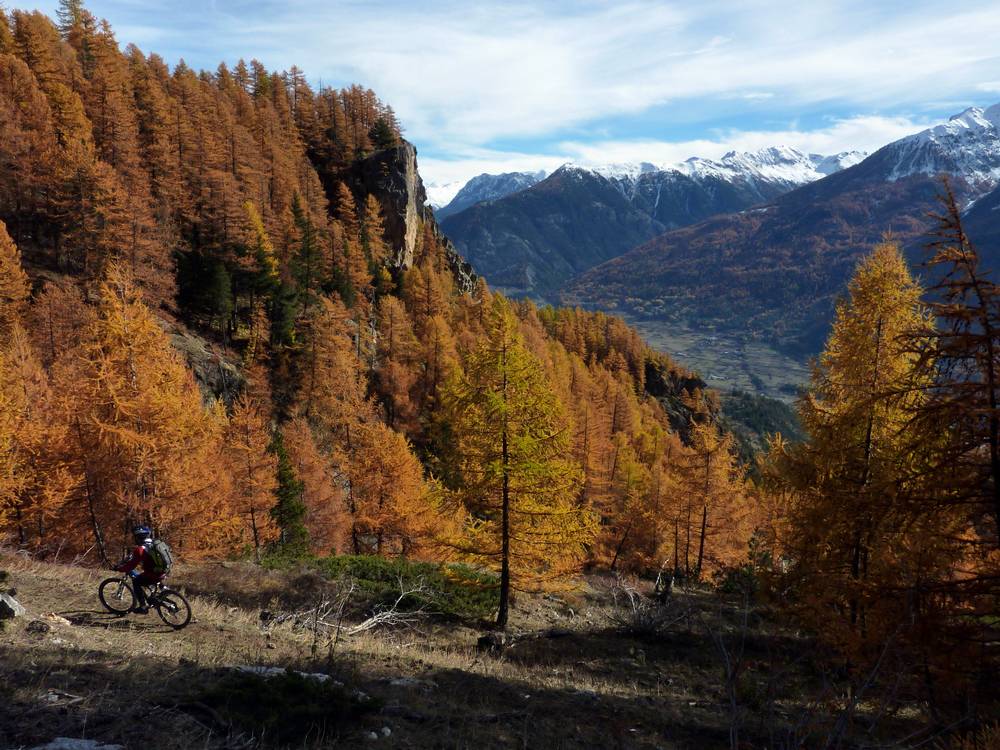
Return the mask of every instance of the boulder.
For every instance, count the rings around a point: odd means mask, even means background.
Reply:
[[[90,739],[58,737],[44,745],[36,746],[30,750],[125,750],[121,745],[104,744],[96,740]]]
[[[0,593],[0,620],[10,619],[25,615],[26,611],[24,607],[11,595],[4,593]]]
[[[514,645],[515,639],[511,634],[499,631],[494,631],[480,637],[477,642],[477,651],[496,655],[500,655],[507,649]]]
[[[206,340],[180,326],[161,321],[171,341],[173,348],[182,355],[193,374],[205,401],[218,398],[230,405],[245,386],[245,379],[240,369],[238,360],[220,351]]]

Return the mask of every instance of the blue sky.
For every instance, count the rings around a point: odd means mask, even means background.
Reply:
[[[131,42],[174,63],[182,57],[193,67],[214,69],[220,61],[256,57],[271,69],[303,68],[313,83],[368,85],[395,108],[409,137],[418,147],[424,181],[434,184],[460,181],[484,171],[551,169],[563,162],[678,161],[693,155],[717,157],[727,150],[784,144],[824,154],[849,149],[869,150],[970,106],[1000,102],[1000,6],[993,0],[883,2],[847,0],[742,0],[577,2],[381,2],[358,0],[290,0],[285,3],[215,0],[89,0],[88,9],[111,22],[121,44]],[[34,7],[52,14],[58,0],[48,0]]]

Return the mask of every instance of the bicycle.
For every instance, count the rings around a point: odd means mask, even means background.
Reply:
[[[155,584],[145,597],[150,608],[155,608],[162,621],[175,630],[183,629],[190,621],[192,614],[190,606],[185,597],[178,592],[163,585],[162,581]],[[110,612],[120,617],[136,610],[135,584],[127,573],[126,574],[106,579],[99,586],[98,592],[101,603]]]

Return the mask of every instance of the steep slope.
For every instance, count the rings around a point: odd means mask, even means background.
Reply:
[[[807,155],[790,148],[771,148],[752,153],[729,152],[719,161],[693,158],[677,166],[657,167],[649,163],[608,165],[601,167],[564,166],[546,180],[516,194],[442,216],[442,226],[460,250],[490,282],[517,294],[545,297],[557,293],[570,276],[627,250],[629,241],[644,241],[665,230],[683,227],[717,214],[734,212],[773,199],[794,188],[857,161],[861,156],[850,152],[832,157]]]
[[[448,204],[434,210],[435,216],[440,221],[469,207],[481,202],[498,199],[531,187],[536,184],[547,175],[542,171],[532,173],[514,172],[498,174],[481,174],[468,181]]]
[[[995,272],[1000,271],[1000,186],[977,200],[965,214],[965,228],[971,239],[978,249],[987,269],[993,271],[996,280]]]

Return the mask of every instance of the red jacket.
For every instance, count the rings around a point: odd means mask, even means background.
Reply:
[[[125,562],[116,569],[122,572],[129,572],[133,570],[138,566],[142,565],[142,577],[144,583],[150,583],[158,581],[164,577],[165,573],[157,573],[154,569],[154,563],[148,549],[143,545],[139,545],[135,547],[129,560]]]

